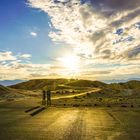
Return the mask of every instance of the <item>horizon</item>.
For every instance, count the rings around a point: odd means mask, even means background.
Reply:
[[[140,79],[140,45],[139,41],[140,33],[140,13],[139,6],[140,2],[137,0],[132,1],[126,0],[122,1],[118,0],[113,1],[107,0],[52,0],[44,0],[46,1],[38,0],[2,0],[0,7],[0,18],[2,22],[0,22],[0,84],[9,81],[16,83],[16,81],[23,81],[31,79],[56,79],[60,78],[73,79],[83,79],[95,81],[104,81],[108,82],[127,81],[135,79]]]
[[[91,81],[95,82],[93,81],[101,82],[107,84],[113,84],[126,83],[132,81],[140,81],[140,79],[136,79],[138,78],[134,79],[120,80],[114,80],[116,79],[109,81],[111,80],[107,81],[108,80],[101,81],[95,80],[81,79],[74,79],[60,78],[46,79],[48,78],[44,79],[35,79],[21,80],[8,80],[0,81],[0,85],[5,86],[10,86],[22,83],[34,80],[56,80],[60,79],[75,80],[84,80]]]

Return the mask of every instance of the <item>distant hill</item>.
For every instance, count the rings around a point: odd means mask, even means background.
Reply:
[[[2,80],[4,81],[0,81],[0,85],[7,86],[14,85],[18,83],[24,82],[26,80]]]
[[[125,83],[121,84],[122,85],[126,88],[129,89],[139,89],[140,91],[140,81],[134,80],[130,81],[129,81]]]
[[[72,80],[64,79],[36,79],[34,80],[30,80],[26,82],[24,82],[14,85],[13,85],[9,87],[17,89],[32,90],[38,90],[49,87],[49,88],[53,89],[54,88],[60,84],[66,84],[70,81],[74,81],[71,79]]]
[[[108,85],[104,83],[99,81],[82,80],[66,79],[36,79],[34,80],[30,80],[26,82],[24,82],[14,85],[13,85],[9,87],[17,89],[32,90],[40,90],[48,87],[52,89],[57,88],[55,87],[61,88],[58,86],[67,87],[82,87],[80,88],[85,87],[104,87]]]
[[[112,88],[117,90],[121,89],[119,90],[124,89],[139,89],[140,91],[140,81],[134,80],[129,81],[124,83],[113,83],[108,85],[109,88]]]
[[[110,96],[119,96],[126,95],[124,96],[131,95],[140,96],[140,81],[132,80],[133,81],[129,81],[125,83],[115,83],[109,84],[104,88],[102,89],[102,93],[103,93]]]
[[[140,88],[140,81],[136,81],[136,80],[129,81],[125,83],[116,83],[108,84],[98,81],[82,80],[78,80],[70,79],[72,80],[64,79],[37,79],[35,80],[30,80],[26,82],[24,82],[14,85],[10,86],[10,88],[18,89],[29,90],[40,90],[45,89],[49,87],[51,90],[58,89],[72,88],[73,90],[76,87],[82,88],[87,87],[91,88],[93,87],[97,88],[101,88],[103,93],[110,95],[116,95],[118,96],[122,94],[135,94],[133,93],[139,94]]]
[[[72,86],[83,87],[104,87],[108,85],[104,83],[99,81],[95,81],[85,80],[78,80],[71,82],[66,85]]]

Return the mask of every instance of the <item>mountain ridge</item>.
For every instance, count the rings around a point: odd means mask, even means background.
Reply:
[[[136,80],[132,80],[124,83],[113,83],[109,84],[99,81],[84,80],[80,79],[79,80],[77,79],[37,79],[33,79],[25,82],[20,83],[10,86],[8,86],[8,87],[16,89],[33,90],[40,90],[47,87],[51,86],[52,87],[56,87],[60,85],[64,85],[74,87],[87,87],[104,88],[109,88],[118,90],[118,89],[122,90],[120,89],[139,89],[140,91],[140,81]]]

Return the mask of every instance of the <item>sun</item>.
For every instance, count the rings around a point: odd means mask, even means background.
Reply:
[[[70,70],[77,70],[79,66],[79,62],[80,60],[78,59],[80,58],[74,55],[67,55],[59,59],[64,67]]]

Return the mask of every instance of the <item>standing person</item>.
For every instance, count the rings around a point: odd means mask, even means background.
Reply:
[[[42,92],[42,105],[46,105],[46,91],[44,89]]]
[[[51,104],[51,91],[49,89],[47,92],[47,106],[50,106]]]

